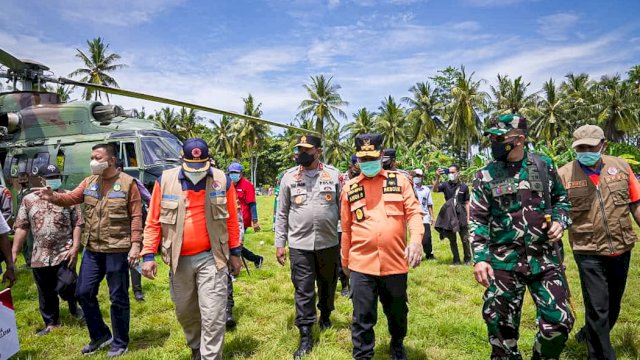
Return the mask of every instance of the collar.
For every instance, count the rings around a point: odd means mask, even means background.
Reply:
[[[186,178],[186,176],[184,174],[184,170],[181,166],[179,173],[178,174],[178,179],[181,180],[185,180]],[[208,176],[213,176],[213,171],[211,167],[208,170]]]
[[[604,162],[601,162],[600,166],[594,170],[594,169],[591,168],[584,165],[578,161],[576,159],[576,161],[580,167],[587,176],[595,175],[600,176],[600,174],[604,164]]]

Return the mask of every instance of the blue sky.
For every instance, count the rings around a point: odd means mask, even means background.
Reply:
[[[310,76],[325,74],[342,86],[341,96],[351,104],[344,110],[350,115],[362,106],[375,111],[386,96],[391,95],[399,101],[416,82],[423,81],[445,67],[464,64],[468,72],[476,72],[474,78],[487,80],[485,88],[494,83],[497,73],[523,77],[535,92],[550,76],[559,80],[569,72],[586,72],[597,78],[604,74],[625,74],[630,67],[640,63],[640,1],[498,0],[287,0],[250,1],[118,0],[103,1],[67,0],[52,1],[4,0],[0,17],[0,47],[20,58],[30,58],[46,64],[59,76],[65,76],[82,64],[74,56],[77,48],[86,49],[86,40],[101,36],[128,67],[113,74],[121,88],[164,96],[234,111],[242,111],[242,98],[250,93],[263,104],[264,118],[287,123],[294,119],[299,104],[306,96],[303,84],[310,82]],[[162,105],[114,96],[111,102],[130,108],[159,109]]]

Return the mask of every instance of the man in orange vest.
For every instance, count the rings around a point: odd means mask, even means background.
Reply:
[[[142,274],[154,280],[157,270],[154,254],[161,244],[162,260],[170,266],[170,287],[177,317],[182,327],[194,360],[205,359],[221,359],[225,332],[225,310],[227,303],[227,291],[228,265],[235,276],[240,270],[242,248],[240,244],[236,194],[233,184],[223,171],[211,166],[208,146],[204,140],[197,138],[185,140],[183,147],[182,166],[164,171],[154,185],[144,236],[144,247],[141,253],[144,259]]]
[[[560,168],[558,173],[568,192],[572,205],[570,216],[573,224],[569,229],[569,238],[579,272],[585,306],[585,325],[576,335],[577,341],[587,341],[589,359],[609,360],[617,358],[610,340],[610,332],[617,320],[629,270],[631,251],[637,238],[632,228],[630,214],[640,225],[640,185],[628,163],[623,159],[603,154],[606,148],[606,142],[603,130],[596,125],[584,125],[573,132],[574,140],[572,146],[576,151],[577,159]]]

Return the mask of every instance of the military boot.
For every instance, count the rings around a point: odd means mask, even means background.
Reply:
[[[407,354],[403,344],[403,341],[398,341],[392,340],[390,344],[390,348],[391,356],[392,360],[407,360]]]
[[[332,324],[330,320],[330,313],[328,312],[326,313],[322,312],[319,321],[319,326],[321,330],[324,330],[329,328],[333,325]]]
[[[300,360],[304,356],[311,352],[313,345],[311,326],[300,326],[299,330],[300,332],[300,343],[298,349],[294,353],[294,360]]]

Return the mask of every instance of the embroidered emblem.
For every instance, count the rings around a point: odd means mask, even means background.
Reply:
[[[330,194],[326,194],[325,196],[325,200],[328,202],[332,201],[333,200],[333,196]]]
[[[357,208],[355,212],[357,222],[358,221],[362,221],[364,218],[364,212],[362,208]]]
[[[193,148],[191,152],[191,154],[195,159],[199,159],[202,154],[201,150],[198,148]]]
[[[320,180],[326,181],[331,179],[331,178],[330,174],[326,171],[322,171],[320,178]]]
[[[607,169],[607,173],[610,175],[616,175],[618,173],[618,169],[615,167],[610,167]]]
[[[117,183],[115,185],[114,183],[113,189],[115,192],[116,190],[116,192],[121,190],[122,189],[121,184]]]
[[[300,143],[303,144],[307,144],[307,137],[304,135],[303,135],[300,140]]]
[[[298,195],[294,198],[294,202],[299,205],[303,203],[304,199],[303,195]]]
[[[401,192],[401,187],[396,185],[397,186],[387,186],[383,187],[383,194],[391,193],[400,194]]]
[[[586,187],[587,185],[587,181],[585,180],[581,180],[579,181],[569,181],[566,188],[568,189],[582,187]]]
[[[215,191],[216,190],[221,190],[222,186],[222,184],[218,181],[217,180],[212,183],[212,186]]]
[[[364,198],[365,194],[364,192],[364,188],[361,186],[359,186],[348,191],[347,196],[348,194],[348,202],[353,203]]]

